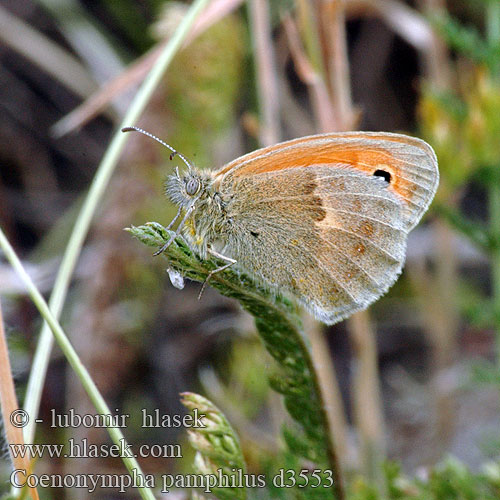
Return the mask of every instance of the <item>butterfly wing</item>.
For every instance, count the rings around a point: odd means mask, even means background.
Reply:
[[[226,251],[237,260],[239,266],[268,285],[282,292],[294,295],[308,310],[325,323],[334,323],[367,306],[387,291],[399,275],[404,261],[407,232],[402,217],[403,203],[388,190],[384,180],[351,170],[327,167],[296,168],[292,176],[285,170],[241,178],[232,184],[233,202],[228,205],[228,215],[232,221],[232,231]]]
[[[398,134],[371,132],[349,132],[317,135],[296,139],[258,150],[243,156],[229,163],[216,173],[216,178],[221,184],[230,179],[301,167],[328,166],[335,168],[350,168],[367,175],[380,175],[389,179],[389,190],[403,201],[404,210],[403,215],[404,224],[408,231],[416,225],[434,197],[439,181],[439,175],[435,153],[429,145],[422,140]]]
[[[400,273],[405,259],[407,232],[404,221],[404,206],[398,198],[390,192],[384,180],[374,177],[367,178],[355,172],[337,171],[328,174],[320,169],[317,178],[318,190],[324,203],[325,219],[316,222],[314,258],[318,263],[317,268],[322,270],[316,297],[307,296],[301,299],[306,307],[317,317],[327,323],[335,323],[357,311],[364,309],[384,294],[396,280]],[[307,293],[307,286],[302,293]]]
[[[398,277],[404,263],[407,235],[430,203],[437,187],[438,175],[436,160],[431,148],[422,141],[391,134],[350,133],[316,136],[291,141],[257,151],[232,162],[215,174],[221,193],[232,193],[227,213],[232,222],[233,231],[228,240],[227,251],[238,261],[238,265],[272,287],[295,296],[307,309],[323,322],[332,324],[369,305],[385,293]],[[377,171],[390,175],[378,176]]]

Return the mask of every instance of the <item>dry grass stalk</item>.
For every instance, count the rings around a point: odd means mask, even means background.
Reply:
[[[0,306],[0,405],[2,414],[3,424],[8,444],[25,445],[22,428],[13,424],[12,419],[19,410],[8,352],[8,348],[5,333],[1,305]],[[25,470],[28,475],[31,471],[32,465],[29,454],[23,456],[11,454],[11,459],[15,470]],[[38,500],[38,493],[36,488],[30,488],[29,490],[32,500]],[[13,422],[19,421],[16,417]]]

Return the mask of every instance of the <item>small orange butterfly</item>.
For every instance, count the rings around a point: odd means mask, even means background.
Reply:
[[[209,253],[227,263],[212,273],[235,265],[269,287],[293,296],[319,320],[331,325],[366,307],[383,295],[396,280],[404,264],[407,236],[419,221],[434,197],[439,181],[437,160],[433,150],[425,141],[399,134],[366,132],[349,132],[316,135],[287,141],[246,154],[215,171],[200,171],[180,154],[188,169],[181,175],[178,170],[168,178],[166,185],[167,197],[180,208],[169,228],[184,214],[176,233],[182,233],[191,248],[204,259]],[[174,149],[148,132],[135,127],[128,127],[123,131],[136,130],[158,140],[176,154]],[[162,252],[173,242],[173,238],[156,253]]]

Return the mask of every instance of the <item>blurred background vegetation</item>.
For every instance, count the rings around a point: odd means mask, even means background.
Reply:
[[[389,293],[366,312],[326,329],[304,318],[332,416],[332,426],[351,498],[500,498],[500,3],[496,0],[273,0],[213,0],[183,50],[177,55],[138,125],[162,138],[202,168],[215,168],[254,148],[302,135],[338,130],[381,130],[414,134],[428,141],[436,149],[442,178],[438,194],[426,218],[410,235],[405,273]],[[145,473],[188,472],[193,457],[182,429],[142,429],[140,409],[174,415],[183,412],[178,393],[189,390],[204,394],[222,410],[240,438],[249,473],[268,471],[280,458],[282,424],[287,418],[280,397],[269,388],[266,374],[273,362],[258,340],[251,318],[235,303],[209,288],[198,302],[199,284],[187,282],[183,291],[172,288],[163,262],[122,230],[152,220],[166,225],[176,213],[162,194],[163,180],[177,163],[169,161],[169,152],[143,137],[133,135],[107,190],[78,263],[61,322],[111,408],[132,415],[125,435],[131,443],[182,443],[184,459],[141,459]],[[40,289],[48,297],[75,217],[111,136],[159,50],[178,25],[189,4],[170,1],[1,0],[0,15],[0,224]],[[0,261],[0,287],[11,360],[21,403],[42,321],[7,262]],[[39,414],[48,423],[51,409],[92,414],[93,407],[58,349],[53,349]],[[38,460],[36,471],[60,473],[124,472],[117,460],[92,458],[85,460]],[[98,443],[107,439],[102,429],[51,429],[47,423],[37,427],[36,442],[61,443],[72,437]],[[9,460],[0,468],[0,491],[8,492]],[[57,498],[85,498],[86,491],[56,491]],[[258,494],[299,499],[286,491]],[[115,498],[106,492],[94,498]]]

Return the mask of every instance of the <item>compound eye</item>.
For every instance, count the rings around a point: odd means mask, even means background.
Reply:
[[[186,190],[187,195],[192,196],[196,195],[199,191],[201,186],[200,180],[196,178],[189,178],[186,182],[185,188]]]

